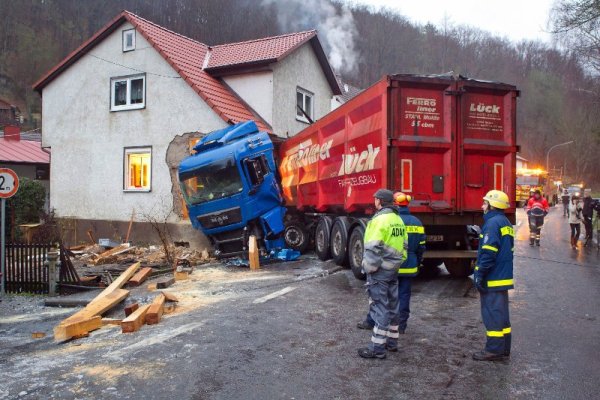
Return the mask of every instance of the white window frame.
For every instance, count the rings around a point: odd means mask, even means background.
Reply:
[[[134,29],[130,29],[122,31],[122,51],[125,52],[131,51],[135,50],[136,46],[136,30]],[[132,44],[131,46],[127,46],[127,39],[128,35],[132,37]]]
[[[123,192],[151,192],[152,186],[152,146],[146,146],[142,147],[125,147],[123,155]],[[131,180],[129,158],[129,156],[136,154],[149,154],[148,184],[147,187],[138,188],[130,184]]]
[[[146,76],[147,75],[143,74],[130,75],[132,76],[119,77],[111,78],[110,83],[110,89],[111,93],[110,98],[110,110],[113,111],[132,110],[145,108],[146,84]],[[131,104],[131,81],[141,79],[143,80],[142,89],[142,102]],[[126,82],[126,104],[122,105],[115,105],[116,101],[115,96],[116,95],[115,84],[118,82]]]
[[[314,115],[314,93],[311,92],[300,87],[297,87],[296,92],[296,97],[294,102],[295,106],[295,112],[296,120],[306,123],[310,123],[308,119],[303,115],[297,115],[301,111],[297,108],[298,104],[297,98],[299,93],[303,96],[303,100],[302,105],[304,110],[308,115],[313,122],[315,120]],[[305,109],[306,103],[306,97],[311,99],[310,105],[310,109],[308,110]]]

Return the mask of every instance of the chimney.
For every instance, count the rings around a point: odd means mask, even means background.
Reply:
[[[5,125],[4,128],[4,136],[5,140],[19,141],[21,136],[20,131],[20,127],[17,125]]]

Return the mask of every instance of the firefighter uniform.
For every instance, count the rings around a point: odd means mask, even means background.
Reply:
[[[361,357],[374,358],[385,358],[386,348],[392,350],[397,349],[398,334],[398,317],[397,313],[398,293],[398,287],[397,270],[407,257],[405,245],[408,240],[405,225],[393,206],[384,206],[377,211],[369,222],[365,231],[364,240],[364,251],[362,263],[362,267],[367,275],[367,289],[370,301],[369,315],[374,322],[371,339],[366,354],[364,349],[358,349]],[[392,192],[385,190],[385,195],[386,203],[392,203]]]
[[[398,270],[398,294],[399,300],[398,304],[399,326],[399,331],[404,332],[407,326],[407,321],[410,314],[410,308],[411,288],[412,278],[418,274],[418,268],[422,261],[426,242],[424,227],[418,218],[410,214],[408,207],[403,206],[399,208],[399,214],[406,227],[408,239],[407,260],[402,264]]]
[[[501,209],[492,209],[484,214],[484,223],[480,237],[477,262],[474,273],[475,283],[480,292],[482,317],[486,330],[487,339],[485,349],[488,356],[479,358],[474,355],[474,359],[481,360],[487,360],[500,359],[510,355],[511,341],[511,327],[509,317],[508,290],[514,288],[513,275],[514,231],[512,225],[506,217]],[[503,192],[491,191],[500,193],[506,196]],[[489,199],[489,193],[484,199]],[[494,202],[489,202],[495,207]],[[485,356],[484,352],[479,354]]]

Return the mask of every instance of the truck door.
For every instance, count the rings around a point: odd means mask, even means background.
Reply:
[[[458,207],[460,211],[479,211],[482,203],[482,197],[491,189],[506,191],[511,201],[510,211],[515,212],[516,150],[516,99],[518,92],[514,86],[489,82],[482,82],[461,78],[457,82],[457,136],[458,150],[457,165]]]
[[[392,81],[390,90],[392,138],[390,142],[390,178],[394,190],[399,190],[412,195],[411,211],[428,213],[434,210],[443,213],[448,213],[455,210],[456,187],[451,167],[455,164],[456,150],[453,141],[453,97],[446,94],[446,91],[452,88],[453,82],[451,78],[428,79],[412,76],[395,75]]]

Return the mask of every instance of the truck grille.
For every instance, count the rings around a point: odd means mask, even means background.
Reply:
[[[241,209],[238,207],[233,208],[217,212],[203,215],[197,217],[197,219],[204,228],[209,229],[230,225],[236,223],[238,223],[242,221]]]

